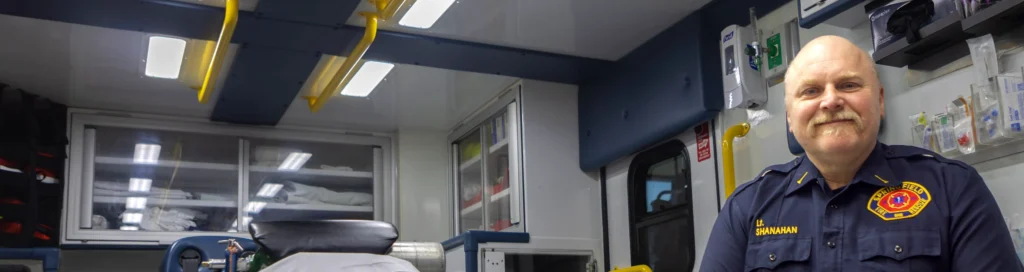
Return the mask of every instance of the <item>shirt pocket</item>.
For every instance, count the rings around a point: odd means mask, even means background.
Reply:
[[[786,238],[784,239],[773,239],[761,241],[749,245],[746,254],[744,271],[811,271],[809,259],[811,252],[812,242],[811,238]]]
[[[939,271],[939,257],[941,253],[941,237],[938,229],[916,228],[914,229],[876,230],[861,233],[858,237],[858,255],[861,268],[857,271]]]

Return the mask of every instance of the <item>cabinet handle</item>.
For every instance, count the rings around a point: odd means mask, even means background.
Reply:
[[[93,193],[94,166],[95,150],[95,138],[96,130],[93,128],[88,128],[84,130],[83,153],[83,163],[82,180],[81,184],[82,188],[81,192],[82,196],[80,204],[79,222],[80,228],[87,229],[92,229]]]
[[[519,224],[521,221],[521,212],[522,208],[521,201],[522,196],[521,192],[522,180],[520,161],[520,135],[519,133],[520,127],[518,111],[518,103],[514,102],[508,106],[508,131],[506,131],[508,140],[509,155],[509,177],[510,193],[509,197],[510,209],[510,224]]]

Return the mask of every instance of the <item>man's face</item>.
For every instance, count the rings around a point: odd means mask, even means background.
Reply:
[[[877,139],[879,121],[884,112],[881,87],[873,68],[873,63],[864,52],[848,41],[835,37],[826,37],[811,42],[802,50],[794,61],[790,72],[785,79],[787,120],[796,139],[807,152],[826,156],[830,154],[841,155],[845,152],[858,150],[872,146]]]

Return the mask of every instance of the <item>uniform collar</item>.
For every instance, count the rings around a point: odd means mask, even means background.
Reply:
[[[888,186],[901,186],[902,182],[896,178],[889,166],[887,157],[888,151],[888,146],[877,142],[874,149],[855,176],[851,184],[862,183],[870,184],[881,187]],[[826,188],[827,185],[818,170],[808,158],[806,154],[800,157],[789,184],[786,193],[787,196],[800,189],[813,183]]]

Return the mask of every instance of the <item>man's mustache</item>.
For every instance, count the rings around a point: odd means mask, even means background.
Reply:
[[[832,113],[820,114],[811,119],[808,123],[808,130],[813,136],[816,131],[818,125],[830,122],[847,120],[855,122],[854,123],[857,131],[861,131],[863,128],[863,120],[856,113],[849,110],[843,110],[843,111]]]

